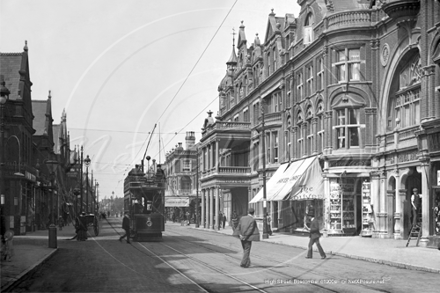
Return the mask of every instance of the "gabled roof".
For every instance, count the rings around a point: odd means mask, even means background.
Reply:
[[[264,43],[265,43],[271,39],[275,33],[279,33],[284,30],[285,21],[285,17],[276,17],[275,14],[272,8],[272,12],[269,14],[268,21],[266,31],[265,39]]]

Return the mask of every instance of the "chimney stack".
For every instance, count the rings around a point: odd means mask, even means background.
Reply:
[[[193,131],[190,131],[186,132],[185,143],[186,141],[186,149],[188,150],[193,148],[195,144],[195,133]]]

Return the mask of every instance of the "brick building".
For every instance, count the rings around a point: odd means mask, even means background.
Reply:
[[[378,1],[362,0],[297,0],[301,8],[299,15],[287,14],[280,18],[272,11],[269,15],[264,39],[255,36],[252,44],[248,45],[243,21],[239,29],[237,43],[233,42],[232,54],[226,64],[227,72],[219,86],[219,112],[215,120],[209,115],[205,122],[200,145],[202,161],[201,165],[202,213],[208,216],[205,225],[210,227],[218,207],[222,206],[229,219],[233,209],[242,215],[246,213],[249,203],[256,208],[257,215],[262,216],[263,198],[262,194],[263,154],[265,159],[267,178],[266,199],[274,227],[284,231],[301,232],[304,225],[304,215],[312,212],[323,219],[324,227],[327,235],[358,235],[401,239],[407,237],[410,227],[410,204],[411,190],[415,187],[422,192],[422,245],[431,245],[439,231],[436,227],[435,207],[440,201],[439,158],[440,86],[440,2],[411,0]],[[315,183],[311,178],[321,177],[321,183]]]

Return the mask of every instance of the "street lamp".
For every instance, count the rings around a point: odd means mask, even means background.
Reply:
[[[266,141],[265,132],[265,119],[264,104],[262,101],[261,105],[262,121],[262,129],[261,136],[263,153],[262,160],[263,167],[262,171],[263,187],[263,233],[262,238],[264,239],[268,239],[269,237],[267,229],[267,219],[266,212],[267,214],[266,206],[267,202],[266,201],[266,155],[265,139]]]
[[[85,158],[84,163],[86,167],[86,212],[88,215],[89,211],[89,201],[88,184],[88,167],[90,166],[91,160],[89,157],[89,155],[87,155],[86,160]]]
[[[1,141],[0,146],[1,146],[0,167],[0,185],[1,205],[5,205],[5,189],[4,168],[5,158],[4,135],[4,106],[9,99],[9,97],[10,91],[6,88],[4,79],[1,83],[0,94],[1,117],[0,126],[0,133],[1,131],[0,137]]]
[[[55,174],[57,168],[58,162],[59,161],[53,160],[47,160],[46,159],[45,164],[48,168],[50,172],[51,184],[51,192],[50,209],[51,215],[50,219],[49,234],[49,248],[57,248],[57,231],[56,227],[54,223],[54,207],[53,209],[54,204]]]
[[[98,187],[99,189],[99,184],[95,178],[95,185],[96,191],[95,195],[96,197],[96,210],[95,214],[99,213],[99,191]]]

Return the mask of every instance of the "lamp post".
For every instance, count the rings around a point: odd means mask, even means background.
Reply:
[[[81,146],[80,161],[80,212],[82,215],[83,209],[83,146]]]
[[[46,159],[45,164],[48,168],[50,172],[51,182],[51,191],[50,210],[51,216],[50,220],[49,233],[48,238],[49,236],[49,248],[57,248],[57,231],[56,227],[54,223],[54,200],[55,178],[55,173],[57,168],[58,162],[54,160],[47,160]]]
[[[88,154],[86,158],[84,161],[84,163],[86,167],[86,212],[88,215],[89,211],[89,201],[88,184],[88,168],[90,165],[91,160],[90,159]]]
[[[96,210],[95,214],[99,213],[99,191],[98,187],[99,189],[99,184],[95,178],[95,185],[96,191],[95,195],[96,197]]]
[[[4,106],[9,99],[9,97],[10,91],[6,88],[4,79],[1,83],[0,94],[1,117],[0,126],[0,130],[1,134],[0,137],[1,141],[0,146],[1,146],[0,167],[0,187],[1,203],[2,207],[5,203],[5,189],[4,168],[5,158],[4,135]],[[3,214],[3,209],[2,212]]]
[[[262,101],[261,105],[262,121],[262,138],[261,136],[263,152],[262,161],[263,167],[262,171],[263,187],[263,233],[262,238],[264,239],[268,239],[269,237],[267,229],[267,219],[266,212],[267,214],[266,206],[267,202],[266,201],[266,155],[265,138],[266,140],[265,133],[265,121],[264,104]]]

